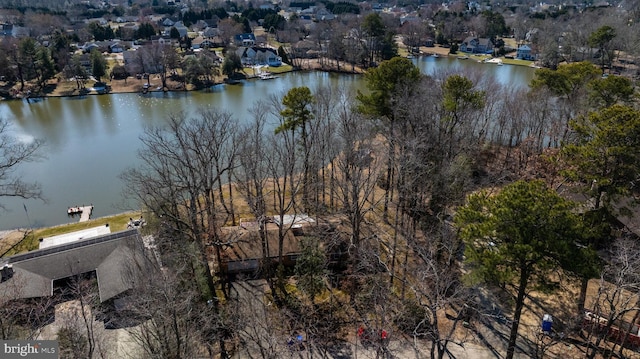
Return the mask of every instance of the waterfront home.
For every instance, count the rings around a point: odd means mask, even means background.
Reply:
[[[221,254],[221,271],[230,274],[257,272],[269,261],[275,264],[279,262],[279,227],[283,227],[282,252],[282,261],[285,266],[293,267],[301,251],[301,245],[300,240],[305,236],[305,232],[310,231],[315,223],[314,219],[304,214],[296,214],[294,215],[284,215],[281,222],[279,216],[268,218],[263,223],[263,233],[261,233],[260,222],[254,221],[241,221],[239,226],[221,228],[221,235],[223,244]]]
[[[225,227],[221,228],[224,245],[221,252],[221,271],[229,274],[248,273],[258,272],[267,261],[278,262],[279,254],[279,242],[278,229],[276,225],[271,223],[266,223],[264,233],[265,241],[262,240],[258,222],[243,222],[240,226],[232,227]],[[299,237],[294,236],[293,231],[286,231],[283,240],[283,264],[286,266],[292,266],[300,253]]]
[[[45,248],[16,255],[1,260],[0,267],[3,276],[0,282],[0,299],[9,300],[52,296],[57,288],[63,289],[68,283],[69,279],[77,275],[94,273],[97,278],[99,297],[101,302],[111,299],[131,289],[135,283],[134,278],[141,271],[147,270],[151,263],[146,255],[142,239],[137,229],[132,229],[110,234],[104,234],[89,238],[77,238],[71,241],[63,240]]]
[[[468,37],[461,43],[459,48],[461,52],[470,53],[479,53],[481,54],[492,53],[494,46],[492,42],[489,38],[479,38],[470,36],[472,37]]]
[[[532,48],[526,44],[519,46],[516,52],[516,57],[517,59],[528,60],[535,60],[535,56],[533,56],[532,52]]]
[[[276,67],[282,65],[282,59],[276,54],[274,50],[268,48],[258,47],[240,47],[236,50],[236,54],[240,57],[241,61],[244,66],[263,65],[267,65]]]

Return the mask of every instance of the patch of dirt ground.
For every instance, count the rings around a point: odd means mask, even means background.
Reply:
[[[15,230],[0,231],[0,255],[1,255],[11,248],[14,245],[19,242],[24,238],[25,234],[25,230],[16,229],[18,230]]]

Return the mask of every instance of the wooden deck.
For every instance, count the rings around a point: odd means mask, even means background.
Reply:
[[[82,211],[80,217],[79,222],[84,222],[89,220],[93,209],[93,208],[92,204],[91,206],[87,206],[79,207]]]

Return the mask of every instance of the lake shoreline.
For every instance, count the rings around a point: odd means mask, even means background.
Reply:
[[[48,199],[47,203],[8,197],[3,203],[7,210],[0,219],[0,229],[41,227],[68,222],[67,211],[70,204],[94,203],[96,217],[120,212],[122,208],[131,208],[126,198],[121,197],[123,187],[118,175],[128,168],[137,166],[141,161],[137,155],[141,145],[139,137],[147,126],[165,125],[168,115],[181,113],[187,116],[197,116],[200,109],[211,108],[233,114],[233,121],[240,126],[249,124],[253,118],[250,110],[260,100],[268,100],[273,96],[279,96],[294,87],[306,86],[314,90],[319,87],[338,88],[351,95],[366,90],[365,76],[348,76],[319,71],[308,70],[279,75],[277,79],[246,81],[239,85],[219,85],[208,91],[200,91],[140,94],[136,93],[123,93],[113,96],[90,96],[70,98],[56,97],[29,103],[25,101],[3,101],[0,107],[0,116],[9,119],[18,138],[25,141],[40,138],[47,140],[46,159],[20,167],[20,176],[39,182]],[[469,70],[475,72],[482,71],[500,84],[523,87],[529,86],[534,71],[524,66],[503,66],[487,65],[468,60],[458,60],[452,57],[436,58],[430,56],[412,60],[424,74],[452,73]],[[140,86],[144,81],[130,78],[126,81],[128,86]],[[29,209],[28,218],[24,210],[25,203]],[[160,81],[152,78],[151,83]],[[250,68],[246,72],[253,74]]]
[[[142,94],[153,93],[170,93],[202,91],[207,89],[190,86],[184,87],[182,83],[167,78],[165,88],[161,88],[160,77],[156,75],[149,79],[132,77],[121,80],[107,79],[102,80],[107,86],[107,90],[95,90],[91,85],[79,90],[75,85],[70,87],[68,85],[75,82],[58,78],[55,82],[51,82],[46,86],[54,86],[53,90],[42,94],[34,95],[28,90],[22,92],[16,89],[18,83],[9,88],[1,88],[0,94],[5,101],[15,100],[40,101],[49,98],[80,98],[88,96],[138,93]],[[316,71],[349,75],[361,75],[365,72],[362,68],[342,62],[340,67],[335,66],[335,61],[324,59],[305,59],[299,69],[290,66],[290,69],[282,71],[271,71],[276,75],[293,72],[301,72]],[[242,71],[245,77],[241,80],[261,80],[257,74],[249,75],[246,70],[252,69],[248,67]],[[227,79],[218,79],[210,87],[227,84]],[[345,70],[351,67],[355,70]]]
[[[72,82],[58,79],[56,83],[51,83],[47,86],[54,86],[53,91],[40,95],[31,95],[28,90],[21,92],[15,89],[16,85],[10,88],[3,88],[0,92],[4,100],[23,100],[36,102],[49,98],[81,98],[87,96],[138,93],[142,94],[153,93],[170,93],[200,91],[206,90],[206,88],[198,88],[190,86],[184,87],[182,83],[167,79],[167,87],[161,88],[158,76],[151,79],[138,78],[131,76],[126,79],[105,81],[108,86],[108,91],[100,91],[89,87],[82,89],[65,86]],[[274,71],[274,75],[292,72],[302,72],[315,71],[348,75],[362,75],[367,71],[360,67],[343,62],[338,66],[334,60],[326,59],[303,59],[300,68],[293,68],[280,72]],[[445,57],[456,57],[460,54],[450,54],[448,48],[438,47],[421,47],[421,54],[414,57],[426,57],[435,55]],[[503,64],[508,65],[533,67],[533,62],[514,63],[510,61]],[[485,58],[491,58],[487,55],[476,55],[472,54],[467,57],[478,62]],[[256,74],[249,75],[243,70],[245,76],[244,80],[260,80]],[[213,83],[210,87],[228,84],[224,78]],[[145,84],[149,84],[146,89]]]

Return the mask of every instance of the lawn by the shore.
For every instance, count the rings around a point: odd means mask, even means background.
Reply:
[[[88,220],[90,221],[58,225],[49,227],[30,230],[22,229],[11,231],[0,239],[2,242],[0,248],[4,248],[1,254],[10,247],[15,246],[4,255],[5,257],[20,253],[39,249],[39,238],[46,238],[58,235],[95,227],[103,226],[108,224],[112,232],[118,232],[126,229],[130,218],[139,218],[142,212],[134,211]]]

